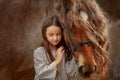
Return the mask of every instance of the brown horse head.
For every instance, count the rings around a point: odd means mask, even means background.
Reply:
[[[109,60],[107,51],[108,49],[108,45],[106,36],[105,32],[106,28],[106,22],[107,20],[104,13],[103,12],[99,7],[95,1],[96,0],[63,0],[63,4],[59,5],[59,9],[57,8],[60,15],[61,24],[62,24],[65,31],[64,32],[66,42],[69,47],[71,54],[72,52],[77,61],[77,63],[79,67],[79,71],[82,76],[89,77],[93,73],[102,74],[99,76],[105,76],[104,74],[106,73],[108,66]]]
[[[73,51],[75,57],[78,63],[79,70],[78,68],[79,71],[82,75],[87,77],[91,75],[91,73],[95,72],[97,67],[96,64],[94,57],[95,52],[94,51],[94,47],[91,41],[84,32],[84,31],[79,28],[75,27],[73,30],[73,32],[72,32],[74,35],[75,41],[76,39],[75,45],[72,46],[74,46]]]

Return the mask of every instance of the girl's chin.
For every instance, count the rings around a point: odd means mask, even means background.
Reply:
[[[53,43],[50,45],[55,46],[59,43]]]
[[[55,44],[51,44],[54,46],[55,46],[59,43],[53,43]]]

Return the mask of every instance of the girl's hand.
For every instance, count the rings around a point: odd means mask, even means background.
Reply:
[[[62,46],[58,48],[56,54],[57,52],[57,55],[55,61],[57,68],[59,66],[64,56],[64,52],[65,50],[63,46]]]

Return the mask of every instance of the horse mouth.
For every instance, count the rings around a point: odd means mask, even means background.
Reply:
[[[85,72],[82,68],[84,67],[80,67],[78,71],[79,71],[79,73],[83,78],[87,78],[91,76],[91,72]]]
[[[90,78],[91,74],[92,73],[83,73],[85,74],[80,73],[83,78]]]
[[[81,68],[80,66],[78,70],[80,75],[84,78],[89,78],[93,72],[94,73],[96,71],[96,67],[92,70],[88,70],[83,66],[81,66]]]

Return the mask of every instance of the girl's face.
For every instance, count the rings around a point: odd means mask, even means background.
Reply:
[[[49,26],[46,30],[46,35],[48,42],[52,45],[50,46],[54,46],[54,47],[61,41],[62,35],[62,31],[60,27],[53,25]]]

